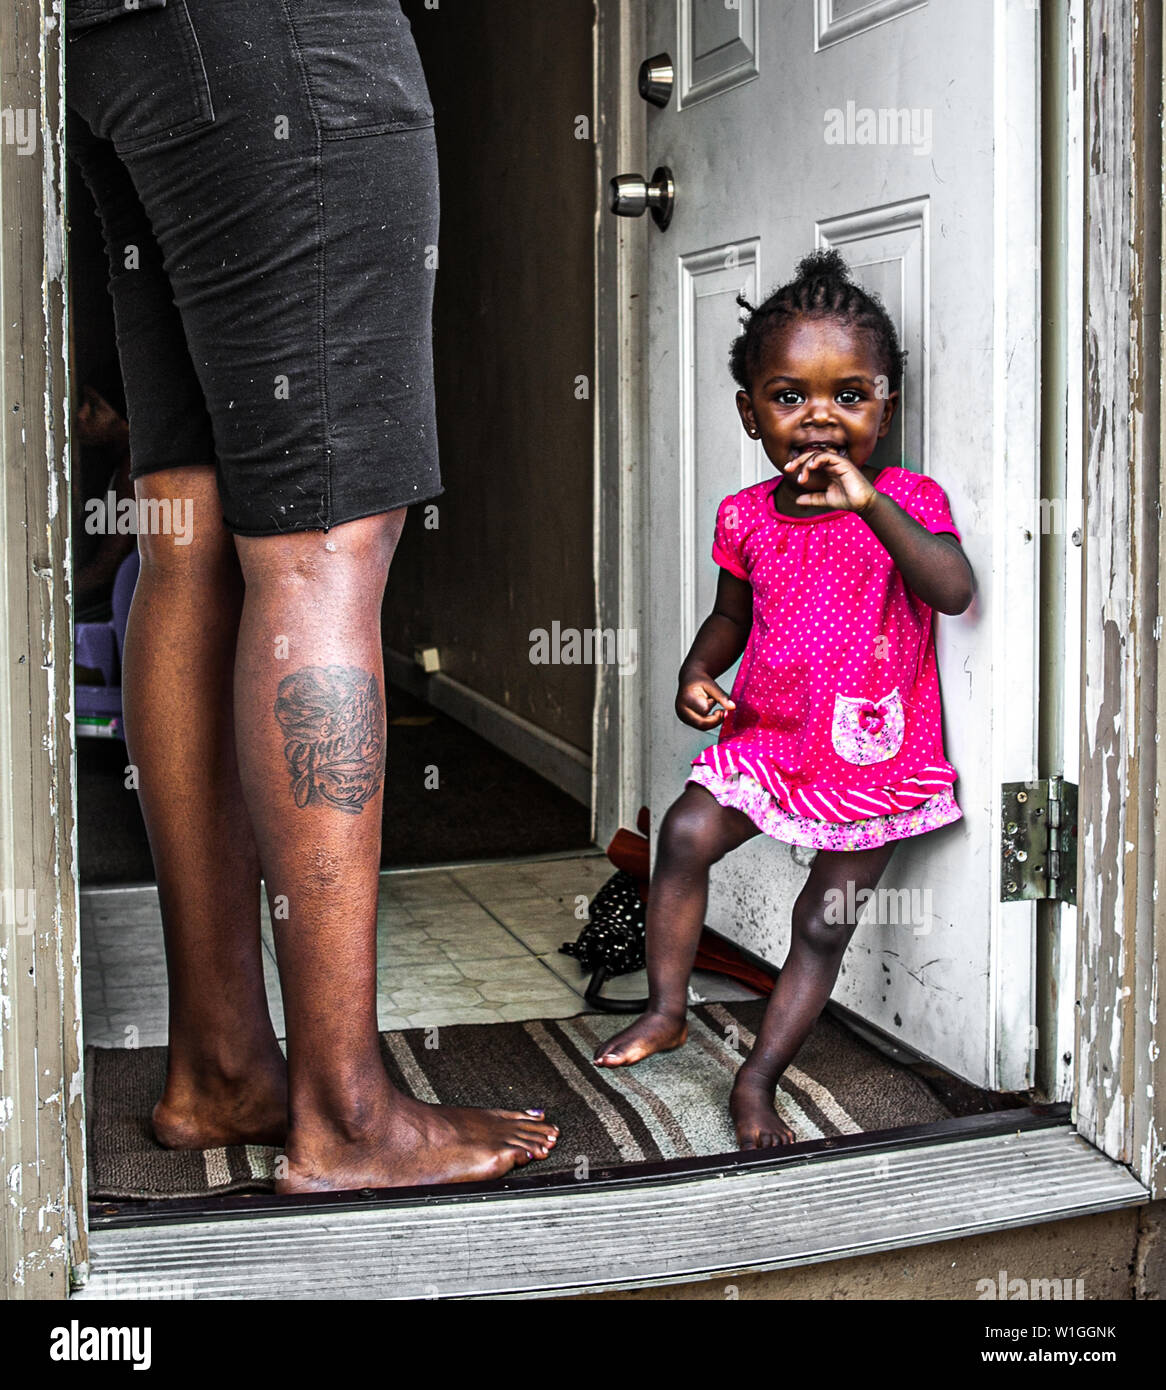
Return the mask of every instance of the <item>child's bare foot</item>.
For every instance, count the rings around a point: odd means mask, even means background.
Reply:
[[[740,1149],[747,1150],[779,1146],[797,1142],[797,1136],[777,1114],[773,1100],[773,1086],[754,1082],[747,1078],[742,1082],[740,1071],[731,1091],[730,1108]]]
[[[558,1138],[558,1128],[541,1117],[541,1112],[521,1112],[429,1105],[397,1094],[381,1115],[342,1135],[337,1128],[311,1136],[292,1135],[285,1158],[286,1171],[275,1179],[275,1192],[282,1194],[302,1192],[440,1184],[495,1179],[533,1159],[547,1157]]]
[[[687,1039],[687,1018],[648,1011],[639,1017],[634,1023],[597,1049],[593,1060],[595,1065],[612,1067],[633,1064],[655,1053],[672,1050],[682,1045]]]

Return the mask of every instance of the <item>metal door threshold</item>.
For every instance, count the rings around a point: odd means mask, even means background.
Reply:
[[[1001,1133],[1001,1114],[994,1125],[901,1145],[867,1143],[808,1154],[724,1156],[715,1166],[643,1174],[636,1179],[572,1182],[421,1191],[360,1206],[350,1193],[274,1216],[270,1210],[221,1218],[95,1228],[90,1237],[90,1282],[72,1296],[81,1300],[179,1295],[199,1299],[384,1299],[532,1297],[659,1285],[802,1265],[1141,1205],[1150,1195],[1127,1170],[1081,1139],[1064,1117],[1036,1116]]]
[[[105,1199],[90,1202],[88,1215],[90,1230],[236,1219],[250,1216],[281,1217],[307,1212],[356,1210],[496,1198],[511,1193],[579,1191],[579,1182],[570,1171],[541,1172],[538,1164],[489,1182],[355,1190],[287,1196],[270,1193],[238,1193],[164,1199]],[[735,1168],[801,1164],[841,1151],[871,1153],[941,1140],[959,1140],[1070,1123],[1070,1105],[1055,1103],[946,1119],[941,1121],[807,1140],[778,1149],[685,1157],[591,1169],[586,1182],[589,1191],[649,1182],[679,1181],[692,1176],[724,1172]]]

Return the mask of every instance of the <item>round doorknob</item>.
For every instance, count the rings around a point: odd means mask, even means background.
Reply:
[[[661,53],[643,61],[639,69],[638,80],[639,93],[643,99],[660,108],[668,105],[674,85],[675,77],[673,62],[669,54]]]
[[[675,187],[672,171],[665,166],[656,169],[650,182],[641,175],[619,175],[610,180],[610,211],[621,216],[640,216],[649,211],[660,230],[665,230],[671,221],[675,197]]]

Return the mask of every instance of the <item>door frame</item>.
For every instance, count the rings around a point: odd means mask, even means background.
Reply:
[[[0,37],[0,227],[19,227],[19,237],[0,232],[0,545],[0,891],[0,968],[0,1169],[5,1175],[4,1223],[0,1238],[0,1286],[9,1298],[62,1298],[87,1260],[75,782],[70,524],[68,302],[64,152],[64,58],[59,7],[50,0],[15,0]]]
[[[1166,653],[1159,638],[1165,582],[1160,520],[1166,499],[1162,466],[1161,353],[1162,143],[1163,80],[1161,7],[1155,0],[1090,0],[1083,15],[1085,112],[1082,157],[1085,265],[1081,401],[1085,497],[1079,832],[1077,1034],[1073,1116],[1079,1132],[1109,1156],[1129,1165],[1155,1198],[1166,1194],[1166,1059],[1163,1055],[1166,913],[1156,909],[1157,883],[1166,883],[1166,811],[1156,793],[1166,767],[1157,739],[1159,695],[1166,690]],[[1124,283],[1128,298],[1112,293]]]
[[[1078,78],[1084,66],[1083,0],[1068,0],[1042,9],[1040,124],[1041,235],[1040,240],[1041,315],[1040,372],[1041,496],[1065,500],[1052,514],[1058,521],[1046,529],[1044,512],[1036,531],[1039,554],[1038,632],[1040,709],[1038,720],[1037,776],[1060,773],[1068,783],[1079,784],[1081,626],[1083,566],[1082,385],[1082,286],[1084,273],[1083,159],[1084,91]],[[1075,903],[1043,900],[1036,904],[1036,1040],[1034,1077],[1037,1088],[1055,1101],[1069,1101],[1073,1094],[1079,914]]]
[[[637,69],[644,54],[645,18],[643,7],[628,0],[596,0],[594,80],[596,303],[595,548],[597,627],[635,631],[637,653],[647,650],[641,638],[646,587],[643,521],[646,516],[644,434],[645,405],[641,306],[646,302],[647,268],[641,220],[617,217],[608,212],[607,182],[615,173],[642,169],[646,156],[644,104],[636,93]],[[593,839],[604,846],[620,826],[633,827],[648,784],[646,686],[640,660],[634,672],[622,674],[612,663],[598,665],[594,725]]]
[[[1162,18],[1151,0],[1091,0],[1083,22],[1086,111],[1078,178],[1087,252],[1080,346],[1085,509],[1081,712],[1078,1021],[1073,1117],[1080,1134],[1135,1174],[1154,1197],[1166,1196],[1166,1066],[1162,1046],[1166,914],[1155,913],[1154,884],[1166,878],[1156,721],[1158,690],[1166,688],[1166,657],[1157,636],[1164,574],[1159,518],[1163,504],[1160,322]],[[20,227],[20,238],[0,233],[0,539],[0,888],[35,894],[32,925],[0,912],[0,1060],[0,1163],[8,1180],[0,1257],[0,1288],[6,1298],[58,1298],[84,1277],[87,1261],[72,683],[68,333],[63,44],[55,0],[12,0],[12,21],[0,34],[0,225]],[[596,596],[600,625],[637,627],[642,606],[642,362],[637,305],[643,303],[642,224],[608,217],[604,193],[608,176],[640,167],[644,110],[634,86],[644,38],[635,0],[596,0],[598,465]],[[605,831],[633,818],[642,779],[642,679],[601,668],[597,701],[596,818]],[[24,154],[10,132],[27,111],[38,136],[34,150]],[[1125,274],[1129,298],[1109,293]]]

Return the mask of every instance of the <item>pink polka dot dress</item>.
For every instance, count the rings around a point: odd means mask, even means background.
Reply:
[[[742,810],[765,834],[788,843],[831,850],[865,849],[934,829],[963,816],[952,794],[957,772],[944,756],[931,608],[909,590],[891,556],[860,516],[847,510],[790,519],[776,512],[773,495],[781,482],[780,474],[723,499],[718,510],[712,555],[718,564],[752,585],[753,625],[730,696],[737,706],[725,715],[717,741],[694,759],[689,779],[707,788],[720,804]],[[873,484],[931,532],[949,531],[959,539],[944,490],[935,480],[903,468],[887,467]]]

